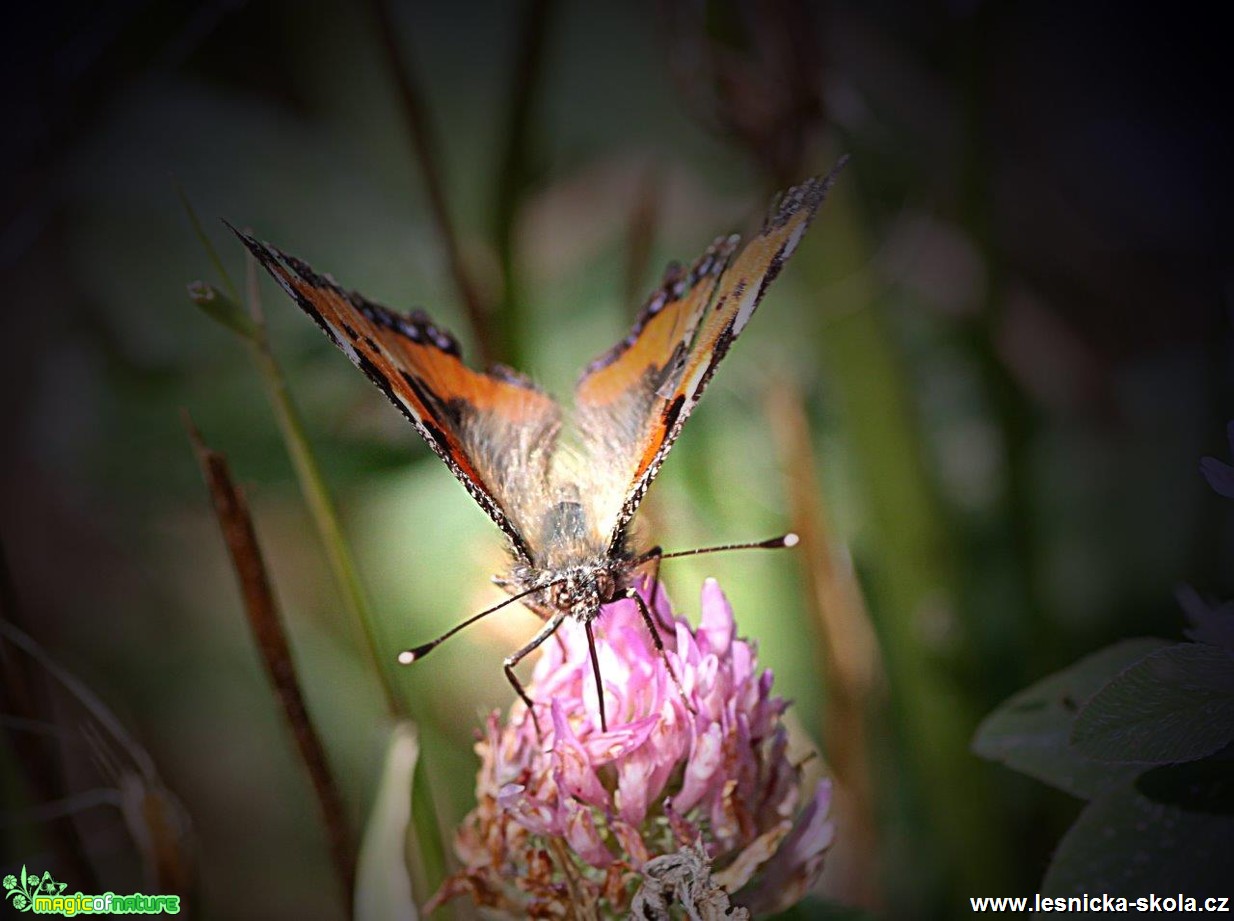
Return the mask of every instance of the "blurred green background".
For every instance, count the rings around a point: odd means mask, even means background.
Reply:
[[[579,367],[618,340],[669,258],[691,261],[716,235],[753,227],[772,192],[853,155],[830,200],[675,447],[643,514],[651,534],[669,550],[767,536],[803,522],[820,530],[803,553],[738,554],[667,563],[663,575],[679,608],[693,616],[703,577],[718,576],[801,726],[831,765],[846,764],[852,797],[823,893],[900,917],[943,918],[966,912],[968,895],[1031,894],[1077,802],[968,753],[976,721],[1015,690],[1120,636],[1179,634],[1178,583],[1230,598],[1234,526],[1197,472],[1201,455],[1227,456],[1223,428],[1233,413],[1228,99],[1209,24],[1185,3],[1163,18],[1112,4],[529,3],[392,4],[390,31],[422,93],[444,171],[441,188],[502,357],[564,397]],[[235,278],[244,278],[242,251],[218,219],[246,227],[373,299],[403,309],[421,305],[477,353],[432,213],[372,4],[56,2],[29,9],[5,38],[6,135],[0,236],[7,433],[0,513],[7,572],[6,611],[127,724],[190,819],[202,916],[331,918],[342,914],[314,801],[249,637],[237,589],[179,413],[185,407],[246,488],[310,702],[357,830],[370,806],[389,727],[378,684],[334,584],[249,354],[186,298],[186,282],[216,279],[176,194],[182,187]],[[401,418],[272,285],[262,283],[271,339],[336,502],[389,658],[500,597],[486,580],[503,565],[498,533]],[[536,629],[533,615],[512,607],[396,677],[422,732],[426,775],[447,828],[468,810],[475,768],[471,736],[483,713],[511,702],[499,661]],[[140,863],[117,810],[73,800],[103,782],[71,703],[34,681],[43,708],[61,727],[37,769],[66,802],[96,878],[117,893],[140,888]],[[69,880],[53,849],[53,826],[12,733],[5,766],[5,872],[25,861]]]

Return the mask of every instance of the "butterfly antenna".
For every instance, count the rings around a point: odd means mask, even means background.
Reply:
[[[654,554],[661,560],[733,550],[756,549],[772,549],[791,548],[797,545],[800,539],[796,533],[790,532],[780,536],[761,541],[729,544],[667,553]]]
[[[440,644],[465,628],[492,613],[527,596],[542,590],[555,583],[548,583],[544,585],[537,585],[510,597],[495,605],[472,616],[455,626],[442,635],[430,642],[403,651],[398,654],[398,662],[403,665],[409,665],[421,659]]]

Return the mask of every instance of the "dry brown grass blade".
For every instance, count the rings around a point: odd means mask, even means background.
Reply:
[[[58,801],[67,795],[54,737],[43,737],[6,726],[5,738],[16,769],[20,771],[34,802],[47,803]],[[14,654],[9,642],[0,640],[0,711],[21,720],[55,725],[55,720],[43,713],[50,704],[36,686],[35,672],[31,665]],[[78,829],[70,817],[62,816],[48,822],[49,840],[62,874],[90,891],[101,891]],[[0,544],[0,617],[22,629],[26,625],[8,565],[7,556]]]
[[[196,914],[193,907],[196,902],[196,853],[192,846],[191,827],[180,801],[156,779],[152,781],[133,772],[127,772],[118,778],[122,814],[142,857],[144,876],[147,885],[158,892],[174,892],[186,897],[181,904],[183,912]]]
[[[541,168],[534,143],[537,111],[544,86],[546,53],[558,16],[560,5],[556,0],[521,0],[512,68],[506,81],[509,93],[504,106],[504,123],[498,142],[501,151],[491,213],[491,241],[501,275],[501,292],[492,314],[495,344],[503,361],[522,366],[526,357],[522,343],[526,334],[524,286],[516,242],[519,210]]]
[[[826,697],[821,733],[824,751],[836,784],[835,807],[846,854],[837,854],[845,863],[843,899],[870,909],[878,909],[878,841],[875,794],[867,722],[870,705],[881,687],[881,666],[877,642],[860,589],[842,546],[836,542],[828,526],[823,498],[816,479],[817,464],[802,396],[792,381],[780,380],[769,390],[768,409],[785,479],[787,500],[792,515],[791,528],[800,536],[799,558],[805,580]]]
[[[413,76],[409,53],[399,44],[388,0],[371,0],[370,5],[377,28],[383,53],[396,88],[438,233],[442,242],[450,271],[463,303],[479,354],[481,366],[487,367],[500,357],[491,336],[491,328],[479,286],[468,268],[446,199],[444,175],[440,163],[436,138],[421,88]]]
[[[329,766],[325,749],[308,713],[288,641],[244,495],[232,479],[225,456],[207,446],[186,412],[183,419],[208,487],[216,515],[241,588],[248,621],[262,661],[311,780],[325,824],[332,861],[344,894],[348,917],[351,913],[355,878],[356,850],[346,819],[342,798]]]
[[[33,725],[50,730],[39,735],[83,748],[105,786],[68,793],[56,799],[44,799],[24,813],[24,821],[47,823],[55,833],[54,823],[103,805],[119,808],[142,860],[145,890],[181,895],[181,913],[191,918],[196,901],[195,874],[197,864],[191,819],[177,797],[162,783],[152,758],[100,697],[85,682],[51,656],[39,643],[7,618],[0,620],[0,643],[3,647],[6,689],[17,673],[11,669],[19,660],[37,668],[37,674],[61,690],[82,709],[72,717],[49,701],[46,708],[55,711],[60,725],[76,724],[70,731],[46,720],[9,720],[8,728],[21,736]],[[4,589],[5,612],[13,611],[12,595]],[[14,814],[0,815],[0,826],[11,822]],[[11,654],[15,649],[24,654],[17,660]],[[5,707],[15,704],[6,698]]]

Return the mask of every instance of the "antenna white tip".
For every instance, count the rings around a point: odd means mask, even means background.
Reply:
[[[406,650],[398,653],[398,662],[402,665],[409,665],[416,661],[417,656],[413,650]]]
[[[782,545],[787,548],[795,547],[800,541],[799,535],[793,532],[790,532],[785,535],[782,540]]]

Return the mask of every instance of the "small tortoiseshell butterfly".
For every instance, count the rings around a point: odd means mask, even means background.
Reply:
[[[483,373],[464,366],[456,340],[421,311],[398,313],[343,289],[299,260],[236,230],[253,255],[342,351],[401,410],[508,539],[514,563],[506,577],[496,579],[513,597],[467,620],[438,639],[400,654],[401,663],[416,661],[460,629],[512,601],[521,600],[546,622],[530,642],[504,660],[505,674],[535,719],[534,707],[514,673],[515,665],[552,635],[568,617],[583,623],[591,642],[593,622],[605,603],[634,598],[659,650],[664,651],[655,621],[634,585],[639,569],[674,554],[635,546],[630,525],[645,494],[718,365],[803,236],[843,162],[828,175],[789,189],[774,203],[760,232],[740,249],[738,235],[718,238],[689,270],[673,263],[639,314],[629,335],[586,367],[575,387],[569,445],[559,445],[565,414],[559,404],[520,373],[499,365]],[[737,548],[791,546],[797,538],[790,535]],[[594,642],[591,656],[599,687],[601,729],[607,729]]]

